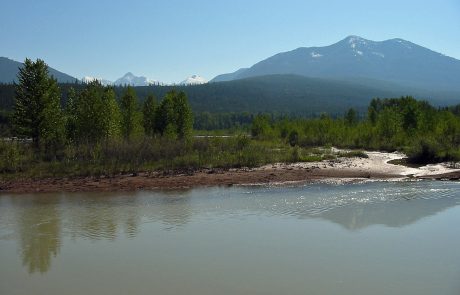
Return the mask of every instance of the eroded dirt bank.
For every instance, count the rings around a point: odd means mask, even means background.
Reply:
[[[333,160],[317,162],[285,164],[281,163],[268,165],[252,169],[237,169],[223,170],[219,169],[203,170],[191,173],[165,173],[161,172],[155,173],[140,173],[136,175],[120,175],[113,177],[86,177],[41,179],[37,180],[31,179],[22,179],[0,182],[0,192],[28,193],[39,192],[58,192],[63,191],[67,192],[94,191],[127,191],[161,189],[177,189],[201,186],[263,184],[271,184],[291,182],[311,182],[336,180],[341,181],[359,181],[365,179],[400,179],[411,178],[434,179],[460,179],[460,170],[451,168],[446,163],[413,168],[387,163],[392,160],[402,159],[404,155],[399,153],[367,152],[368,158],[340,158]]]

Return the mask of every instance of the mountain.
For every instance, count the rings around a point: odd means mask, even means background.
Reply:
[[[109,85],[113,85],[114,83],[114,82],[100,78],[93,77],[89,76],[86,76],[81,79],[81,81],[84,83],[89,83],[96,80],[100,82],[101,84],[105,86]]]
[[[247,69],[241,69],[233,73],[216,76],[211,82],[213,82],[276,74],[294,74],[312,77],[340,79],[358,79],[365,78],[392,82],[408,86],[426,89],[449,91],[460,91],[460,61],[402,39],[392,39],[380,42],[368,40],[357,36],[349,36],[343,40],[329,46],[321,47],[303,47],[287,52],[279,53],[260,62]]]
[[[181,82],[180,81],[180,85],[191,85],[204,84],[208,82],[209,81],[200,76],[196,75],[192,75],[185,80]]]
[[[141,86],[148,86],[154,84],[159,84],[159,82],[155,80],[149,79],[143,76],[135,76],[133,73],[129,72],[122,77],[116,80],[113,84],[116,85],[120,85]]]
[[[238,76],[249,69],[250,68],[242,68],[232,73],[222,74],[217,76],[210,81],[211,82],[216,82],[229,81],[233,80],[238,79]]]
[[[17,82],[17,76],[20,67],[23,67],[23,63],[15,61],[5,57],[0,57],[0,83],[6,83]],[[48,69],[50,74],[56,78],[59,83],[65,83],[69,82],[72,83],[76,81],[77,79],[71,76],[50,67]]]

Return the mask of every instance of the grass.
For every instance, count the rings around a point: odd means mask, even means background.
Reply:
[[[150,138],[132,142],[113,141],[100,144],[72,146],[67,146],[60,157],[51,161],[42,160],[42,156],[36,154],[31,146],[27,144],[4,142],[0,143],[0,170],[2,179],[9,179],[17,177],[34,178],[78,176],[94,176],[155,171],[186,170],[194,171],[205,168],[223,168],[254,167],[275,162],[291,162],[292,148],[278,143],[254,141],[243,135],[233,137],[227,138],[194,138],[188,141],[175,141],[162,138]]]
[[[353,151],[339,152],[338,155],[339,157],[354,158],[369,158],[369,157],[364,151],[360,150],[357,150]]]
[[[59,156],[50,161],[44,160],[42,155],[36,153],[28,143],[12,142],[0,142],[0,179],[6,180],[17,178],[45,178],[91,176],[111,176],[131,173],[164,171],[169,173],[180,172],[188,172],[192,173],[201,169],[225,169],[246,167],[251,168],[278,162],[290,163],[295,162],[313,162],[336,159],[338,157],[368,157],[365,153],[361,151],[334,153],[331,148],[311,147],[307,148],[298,146],[292,147],[283,141],[263,140],[252,139],[242,133],[231,137],[213,137],[195,138],[185,141],[180,141],[163,138],[146,138],[131,142],[113,141],[96,144],[82,145],[67,145]]]

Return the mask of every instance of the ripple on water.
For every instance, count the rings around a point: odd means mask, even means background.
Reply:
[[[244,193],[254,200],[254,207],[260,206],[260,210],[268,210],[276,214],[290,216],[311,216],[320,215],[332,210],[348,207],[364,207],[376,204],[381,204],[397,202],[404,202],[422,200],[433,200],[451,198],[455,198],[460,199],[460,190],[458,184],[426,182],[415,182],[405,183],[401,182],[387,183],[374,183],[345,184],[341,185],[327,185],[323,184],[307,185],[297,188],[287,187],[289,188],[276,187],[264,188]]]

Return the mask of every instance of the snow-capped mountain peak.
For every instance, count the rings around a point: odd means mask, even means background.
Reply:
[[[124,76],[118,79],[113,83],[116,85],[120,85],[141,86],[147,86],[160,83],[156,80],[147,78],[148,77],[140,76],[136,76],[131,72],[127,72]]]
[[[204,84],[208,82],[209,81],[198,75],[193,75],[184,80],[185,81],[180,82],[181,85],[193,85]]]
[[[113,82],[108,80],[96,77],[89,76],[85,76],[80,80],[84,83],[90,83],[97,80],[98,81],[103,85],[105,86],[108,85],[113,85]]]

